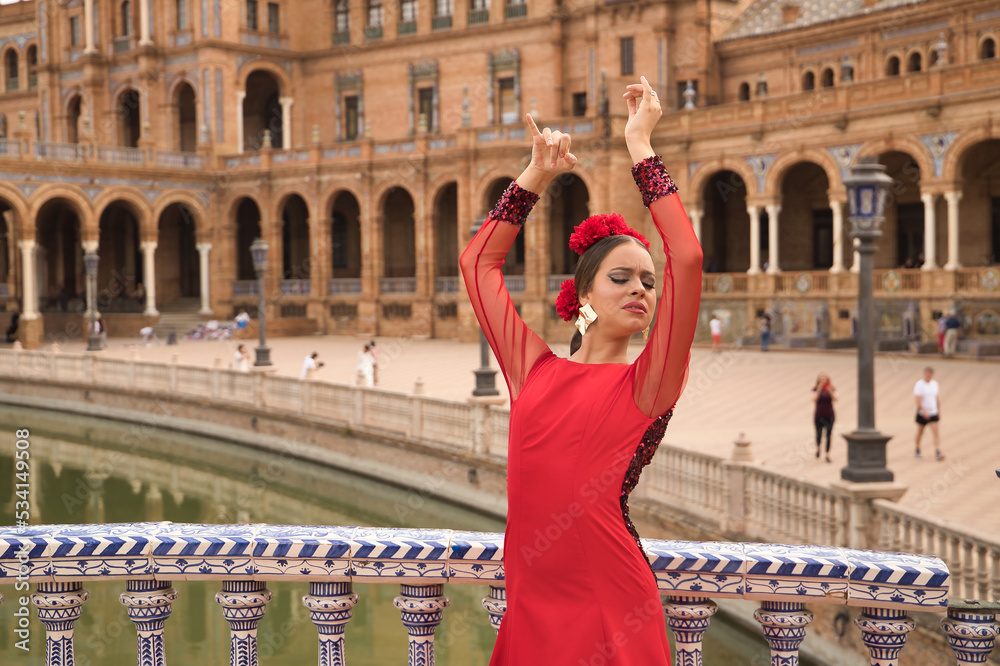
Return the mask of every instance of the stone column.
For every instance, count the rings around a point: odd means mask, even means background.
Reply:
[[[694,231],[700,244],[702,241],[702,223],[704,215],[704,211],[696,209],[692,209],[687,211],[689,219],[690,220]]]
[[[36,592],[31,595],[31,603],[37,607],[37,616],[46,628],[46,664],[63,664],[70,665],[75,663],[73,639],[74,625],[82,614],[82,606],[89,596],[89,592],[82,588],[81,582],[44,582],[38,584]]]
[[[146,299],[144,315],[149,316],[157,316],[159,313],[156,308],[155,250],[158,244],[156,241],[142,241],[140,245],[143,255],[143,282],[145,289]]]
[[[747,210],[750,217],[750,269],[746,272],[750,275],[757,275],[761,273],[760,249],[760,215],[761,209],[757,206],[749,206]]]
[[[152,46],[153,44],[150,33],[150,21],[148,0],[137,0],[139,5],[140,23],[140,37],[139,46]]]
[[[833,227],[832,231],[833,239],[833,260],[830,272],[835,274],[844,272],[845,268],[843,261],[843,241],[845,237],[844,228],[844,202],[836,201],[832,201],[830,205],[833,215]]]
[[[39,315],[38,308],[38,291],[36,265],[35,259],[37,243],[32,239],[26,239],[18,242],[22,255],[21,260],[22,284],[21,288],[23,305],[22,319],[28,320],[37,319]]]
[[[351,619],[354,605],[358,602],[358,595],[352,591],[352,582],[335,582],[331,583],[311,582],[309,586],[309,594],[302,598],[303,605],[309,610],[311,619],[317,627],[319,634],[319,664],[346,664],[344,636],[346,625]]]
[[[126,606],[128,615],[137,628],[137,647],[138,665],[143,666],[166,666],[164,643],[164,625],[171,612],[173,602],[177,596],[177,590],[172,587],[170,581],[150,580],[127,580],[127,592],[120,594],[120,602]]]
[[[946,618],[941,621],[941,625],[948,637],[949,644],[955,653],[959,666],[970,664],[983,664],[987,662],[995,646],[995,641],[1000,633],[1000,623],[998,623],[993,610],[972,607],[968,604],[959,604],[967,607],[949,607]]]
[[[754,618],[762,625],[764,636],[771,650],[772,664],[780,664],[784,666],[798,666],[799,662],[798,651],[806,631],[806,627],[813,619],[813,615],[802,603],[788,602],[774,602],[764,601],[754,613]]]
[[[855,620],[855,624],[861,629],[863,636],[863,642],[870,652],[872,666],[897,666],[899,653],[905,644],[907,635],[915,626],[914,622],[906,616],[906,611],[865,607],[861,615]]]
[[[401,612],[402,621],[409,635],[408,666],[414,666],[434,664],[434,633],[442,618],[444,608],[450,604],[450,600],[443,593],[443,584],[421,586],[401,585],[401,595],[394,598],[394,604]]]
[[[924,250],[925,260],[921,270],[928,271],[932,271],[937,269],[936,258],[936,206],[938,195],[934,194],[923,194],[921,197],[924,207],[925,218],[924,223]]]
[[[693,597],[668,597],[663,602],[663,607],[667,617],[668,626],[672,629],[676,638],[677,653],[675,662],[677,666],[702,666],[702,639],[709,626],[710,619],[718,610],[716,603],[707,598]]]
[[[291,123],[291,108],[294,101],[292,97],[282,97],[278,99],[282,109],[282,149],[287,150],[291,149],[293,145],[291,135],[292,128]]]
[[[93,7],[93,0],[84,0],[84,21],[85,43],[85,49],[84,53],[89,55],[98,53],[94,40]]]
[[[779,261],[779,221],[781,210],[781,206],[776,203],[766,206],[769,218],[769,241],[768,274],[777,274],[781,272]]]
[[[497,633],[507,608],[505,586],[500,586],[490,585],[490,595],[482,600],[482,604],[489,615],[491,625]]]
[[[948,205],[948,260],[946,265],[944,266],[945,270],[954,271],[961,269],[962,267],[959,260],[959,206],[963,196],[962,191],[955,191],[953,192],[948,192],[944,195]]]
[[[230,666],[258,666],[257,637],[257,626],[266,611],[266,603],[271,600],[272,594],[263,581],[251,581],[223,581],[223,590],[215,595],[215,599],[223,608],[224,617],[231,627],[231,639]]]
[[[245,91],[237,91],[237,105],[236,103],[237,119],[236,123],[237,131],[237,145],[238,153],[243,153],[245,149],[244,142],[244,122],[243,118],[244,108],[244,103],[246,95]]]
[[[201,306],[198,314],[209,315],[213,314],[210,298],[210,252],[212,248],[212,243],[198,243],[196,246],[199,253],[200,275],[200,284]]]

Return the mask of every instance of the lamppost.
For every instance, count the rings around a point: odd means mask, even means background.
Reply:
[[[858,306],[857,354],[858,358],[858,426],[855,431],[844,436],[848,443],[848,465],[841,470],[841,479],[853,482],[876,482],[893,481],[894,475],[886,466],[886,445],[891,437],[882,434],[875,427],[874,382],[873,356],[874,352],[875,316],[873,297],[873,256],[876,250],[875,240],[882,236],[880,226],[884,220],[889,188],[894,181],[886,173],[886,167],[871,160],[860,160],[845,180],[850,210],[851,237],[859,241],[857,248],[860,259]]]
[[[86,351],[102,351],[100,337],[95,330],[95,322],[97,305],[96,290],[96,283],[99,260],[99,255],[94,251],[87,251],[84,256],[84,261],[87,279],[87,285],[89,312],[88,343]]]
[[[250,247],[254,267],[257,277],[259,343],[256,351],[255,367],[264,367],[272,365],[269,356],[269,349],[266,345],[265,320],[265,311],[266,307],[265,300],[264,277],[268,262],[268,254],[269,246],[267,242],[259,238],[254,240]]]
[[[496,371],[490,367],[489,355],[490,351],[484,331],[480,328],[480,337],[481,367],[473,371],[476,377],[476,387],[471,395],[481,397],[498,396],[499,392],[495,386],[495,379]],[[478,220],[472,225],[471,230],[472,237],[474,238],[485,221],[485,217]]]

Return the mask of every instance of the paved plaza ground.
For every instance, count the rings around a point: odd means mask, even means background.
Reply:
[[[771,351],[765,354],[754,348],[730,348],[716,354],[705,348],[693,349],[689,380],[667,432],[666,443],[722,456],[730,455],[733,440],[742,432],[751,441],[754,457],[770,469],[820,484],[837,480],[846,461],[846,444],[841,435],[856,427],[856,357],[853,352]],[[876,357],[876,425],[882,432],[893,435],[888,447],[888,465],[898,481],[910,487],[899,503],[931,517],[996,537],[1000,532],[1000,481],[994,472],[1000,465],[1000,363],[895,353]],[[428,396],[465,401],[474,387],[473,369],[479,366],[479,345],[445,340],[418,340],[406,338],[376,338],[381,351],[379,387],[410,393],[419,377]],[[304,356],[316,350],[325,364],[316,379],[346,383],[354,382],[356,355],[367,339],[341,336],[318,336],[269,340],[277,373],[298,377]],[[141,346],[137,340],[111,339],[103,355],[169,362],[175,353],[180,363],[210,366],[219,358],[225,368],[230,365],[237,341],[182,341],[177,345]],[[936,462],[930,432],[925,433],[922,459],[914,458],[915,408],[912,387],[926,365],[933,366],[941,388],[941,444],[946,460]],[[830,465],[815,457],[811,389],[820,370],[829,373],[839,397]],[[61,348],[66,352],[82,352],[83,343],[72,343]],[[498,388],[506,395],[502,377],[498,375]],[[566,346],[553,348],[557,354],[566,355]],[[252,355],[256,341],[247,342]]]

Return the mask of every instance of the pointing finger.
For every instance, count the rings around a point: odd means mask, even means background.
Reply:
[[[536,125],[531,115],[526,113],[525,118],[526,124],[532,132],[533,137],[540,137],[541,134]]]

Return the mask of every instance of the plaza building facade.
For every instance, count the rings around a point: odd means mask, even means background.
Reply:
[[[89,299],[114,335],[134,335],[142,326],[185,315],[222,320],[258,306],[256,275],[249,249],[257,237],[271,246],[264,280],[269,332],[476,337],[477,327],[459,276],[458,257],[473,229],[527,162],[530,142],[522,116],[572,133],[580,165],[555,181],[539,202],[505,263],[506,282],[524,319],[547,338],[567,341],[571,330],[554,313],[555,293],[576,262],[566,243],[573,227],[591,213],[617,211],[652,239],[657,236],[632,180],[622,134],[626,118],[619,92],[645,73],[667,107],[653,140],[677,184],[704,249],[703,319],[720,312],[731,339],[751,333],[755,316],[768,311],[788,342],[851,338],[858,281],[847,222],[845,177],[858,158],[876,158],[887,166],[895,184],[876,260],[876,297],[882,338],[933,339],[938,313],[959,310],[971,343],[1000,342],[1000,11],[991,0],[692,1],[408,0],[33,0],[0,7],[0,303],[21,314],[18,335],[28,348],[81,333]],[[84,252],[98,253],[97,291],[87,299]]]

